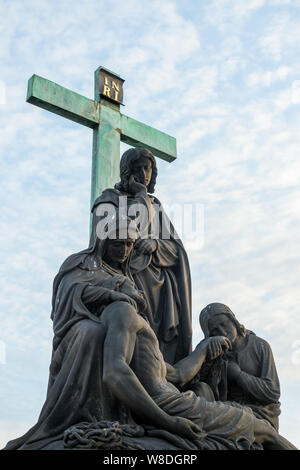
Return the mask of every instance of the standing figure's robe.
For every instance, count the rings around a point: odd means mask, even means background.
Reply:
[[[119,208],[121,196],[127,198],[128,211],[133,204],[143,204],[154,217],[158,208],[160,212],[159,227],[155,226],[155,238],[158,248],[151,255],[139,254],[134,250],[130,263],[130,269],[137,287],[144,292],[145,298],[147,303],[146,316],[159,341],[160,348],[166,362],[173,364],[189,354],[192,347],[191,294],[191,280],[189,264],[187,254],[183,246],[158,199],[149,195],[134,195],[114,189],[107,189],[96,200],[93,207],[94,219],[97,213],[101,212],[101,205],[112,204],[115,208]],[[149,226],[154,225],[153,221],[149,220]],[[151,211],[151,207],[157,209]]]

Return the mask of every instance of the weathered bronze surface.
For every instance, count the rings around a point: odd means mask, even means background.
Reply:
[[[252,409],[255,416],[262,419],[266,419],[275,429],[279,429],[280,401],[280,386],[274,359],[270,345],[263,339],[241,325],[229,307],[220,303],[213,303],[204,308],[200,315],[200,322],[205,338],[215,338],[214,358],[204,364],[200,372],[200,380],[208,383],[213,391],[216,400],[237,402]],[[225,353],[217,342],[218,338],[226,336],[230,342],[230,349]]]
[[[120,169],[121,181],[112,188],[106,189],[95,202],[93,207],[94,217],[104,205],[107,210],[109,203],[113,209],[119,208],[120,204],[125,198],[127,206],[127,213],[135,214],[134,207],[137,206],[137,212],[145,208],[146,217],[145,224],[147,229],[146,238],[140,241],[134,249],[130,264],[132,275],[138,288],[143,291],[147,302],[146,315],[151,326],[157,335],[162,353],[166,361],[172,364],[184,357],[191,351],[192,342],[191,293],[191,278],[188,257],[181,240],[175,236],[176,232],[166,214],[160,201],[152,195],[155,190],[157,175],[156,160],[149,150],[142,148],[133,148],[125,152],[121,158]]]
[[[95,72],[94,100],[85,97],[44,78],[34,75],[30,79],[28,83],[27,98],[28,102],[93,129],[92,173],[91,178],[91,207],[98,196],[108,187],[112,187],[117,182],[119,177],[120,145],[121,140],[134,147],[142,146],[150,150],[155,155],[171,163],[177,156],[176,139],[169,135],[120,113],[120,105],[123,99],[123,80],[116,74],[100,66]]]
[[[193,352],[173,366],[165,363],[155,334],[144,315],[143,294],[137,290],[130,273],[130,259],[139,231],[132,227],[126,240],[119,238],[124,220],[127,228],[133,221],[126,216],[120,222],[116,239],[99,240],[94,225],[89,248],[69,257],[63,264],[54,280],[52,317],[54,329],[53,349],[47,398],[37,424],[22,437],[8,443],[5,449],[69,449],[71,444],[76,448],[91,444],[90,433],[96,433],[98,443],[103,444],[103,426],[106,430],[104,437],[110,432],[111,441],[104,440],[105,448],[180,449],[216,450],[235,449],[295,449],[293,445],[277,433],[275,429],[263,420],[255,417],[250,409],[235,403],[230,404],[207,400],[191,391],[181,392],[180,386],[189,381],[199,372],[206,358],[210,356],[215,337],[203,340]],[[131,432],[123,442],[117,430],[115,420],[123,425],[131,425]],[[226,352],[230,347],[228,339],[223,337],[221,344]],[[107,225],[108,235],[115,228],[110,220]]]

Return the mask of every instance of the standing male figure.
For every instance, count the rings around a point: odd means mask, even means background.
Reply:
[[[166,361],[172,365],[190,353],[192,344],[191,307],[191,279],[188,258],[182,243],[165,213],[159,200],[151,195],[155,189],[157,171],[155,158],[150,151],[144,148],[131,148],[123,154],[120,164],[120,171],[121,181],[112,188],[105,190],[100,197],[96,199],[93,208],[93,220],[103,214],[110,203],[115,208],[119,208],[120,204],[126,202],[128,213],[136,206],[145,208],[146,218],[142,228],[149,230],[149,236],[136,244],[131,258],[130,267],[137,287],[144,292],[147,305],[145,313],[159,341],[160,348]]]

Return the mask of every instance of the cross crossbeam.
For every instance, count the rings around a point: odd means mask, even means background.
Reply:
[[[28,82],[27,96],[26,101],[30,103],[67,118],[85,126],[92,128],[96,127],[99,123],[99,103],[74,92],[51,81],[36,75],[33,75]]]
[[[175,138],[129,117],[120,112],[120,103],[104,96],[99,94],[99,73],[107,71],[110,77],[119,77],[115,74],[100,66],[95,73],[95,99],[92,100],[37,75],[33,75],[29,80],[26,101],[52,112],[93,129],[93,150],[91,196],[91,206],[106,187],[112,187],[119,179],[120,141],[135,147],[139,146],[149,149],[154,155],[171,163],[177,156]],[[114,82],[115,97],[119,96],[119,86]],[[108,79],[104,76],[105,85]],[[104,85],[109,90],[108,86]]]

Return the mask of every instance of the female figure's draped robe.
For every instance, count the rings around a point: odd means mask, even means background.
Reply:
[[[137,287],[144,292],[147,304],[146,315],[152,328],[155,332],[160,344],[160,348],[166,362],[173,364],[189,354],[192,346],[191,305],[191,279],[188,258],[182,243],[178,237],[159,200],[152,196],[145,194],[133,195],[117,189],[107,189],[96,200],[93,207],[94,217],[101,204],[105,205],[112,204],[115,208],[119,208],[121,196],[127,198],[128,211],[133,204],[143,204],[154,216],[160,211],[159,227],[155,229],[155,239],[158,247],[151,255],[139,254],[134,250],[130,263],[130,268]],[[157,223],[158,219],[153,222]]]
[[[102,381],[104,328],[101,322],[101,312],[110,303],[109,294],[112,290],[120,291],[123,283],[131,279],[127,261],[124,267],[124,277],[101,259],[106,241],[98,240],[95,227],[93,227],[89,248],[69,256],[62,265],[53,282],[52,315],[54,333],[51,363],[49,371],[49,380],[46,400],[39,417],[37,424],[23,436],[8,443],[5,449],[36,449],[43,448],[55,441],[62,441],[64,431],[71,426],[84,421],[89,422],[97,420],[117,420],[125,423],[130,422],[131,418],[123,407],[115,401],[110,393],[104,386]]]
[[[53,321],[54,338],[46,399],[36,424],[24,435],[7,443],[5,450],[56,449],[63,449],[64,432],[70,427],[83,422],[93,422],[102,420],[115,421],[122,423],[134,423],[130,411],[114,398],[103,382],[103,344],[106,332],[101,320],[101,312],[110,302],[108,294],[111,290],[119,291],[124,278],[102,260],[106,240],[100,240],[97,234],[97,226],[99,219],[94,211],[90,242],[88,248],[70,256],[65,260],[54,280],[51,317]],[[177,449],[197,446],[167,432],[163,432],[163,439],[156,438],[154,429],[150,437],[144,436],[141,441],[137,440],[146,449]],[[182,252],[178,258],[182,266],[182,277],[189,271],[184,271],[186,254]],[[128,258],[124,267],[124,276],[132,281]],[[164,262],[172,264],[172,249],[167,257]],[[173,309],[175,317],[174,330],[177,326],[177,310]],[[170,273],[170,287],[175,281]],[[177,258],[173,250],[173,262]],[[184,352],[188,352],[189,347],[185,346]],[[144,257],[147,263],[151,257]],[[176,330],[175,338],[179,334]],[[186,337],[182,331],[182,338]],[[188,327],[187,332],[191,333]]]
[[[124,276],[105,263],[102,258],[105,242],[97,239],[94,223],[89,248],[67,258],[54,280],[53,288],[52,315],[54,335],[47,396],[37,423],[23,436],[6,444],[6,450],[36,450],[41,449],[64,450],[64,433],[71,427],[84,422],[89,423],[105,420],[135,425],[130,411],[114,398],[103,382],[103,347],[106,331],[101,319],[101,313],[111,302],[110,294],[112,290],[121,292],[126,283],[131,281],[128,259],[124,267]],[[150,429],[145,436],[129,438],[131,445],[139,445],[146,449],[164,449],[169,450],[191,449],[239,449],[253,447],[253,419],[244,411],[235,412],[226,408],[225,416],[217,412],[221,407],[198,400],[191,392],[184,394],[177,393],[174,386],[175,395],[160,405],[168,414],[193,417],[198,412],[196,419],[203,422],[203,412],[208,420],[209,434],[202,440],[192,442],[161,429]],[[231,416],[237,418],[230,430]]]
[[[124,271],[125,277],[104,262],[96,249],[96,240],[92,234],[91,243],[88,249],[70,256],[63,264],[54,281],[52,318],[54,330],[53,349],[46,400],[37,423],[23,436],[8,443],[5,450],[36,450],[41,449],[64,450],[64,432],[71,427],[84,422],[91,423],[104,420],[135,424],[128,409],[115,399],[107,388],[103,384],[102,376],[103,366],[103,347],[106,331],[101,321],[101,313],[110,302],[109,292],[113,290],[122,291],[123,284],[131,280],[128,264]],[[226,415],[207,425],[212,427],[204,440],[192,442],[161,429],[150,429],[145,436],[127,438],[132,445],[138,445],[145,449],[160,449],[173,450],[188,449],[192,450],[203,449],[243,449],[253,446],[253,432],[251,418],[244,412],[233,413],[229,409]],[[159,406],[172,415],[182,415],[191,414],[191,419],[198,410],[198,420],[202,423],[202,404],[199,410],[194,402],[197,398],[190,400],[191,392],[181,395],[178,390],[173,397],[169,397],[166,404],[160,403]],[[214,405],[206,403],[205,416],[211,421],[211,416],[217,417]],[[237,419],[230,431],[227,422],[232,413]],[[210,413],[209,407],[213,407]]]

